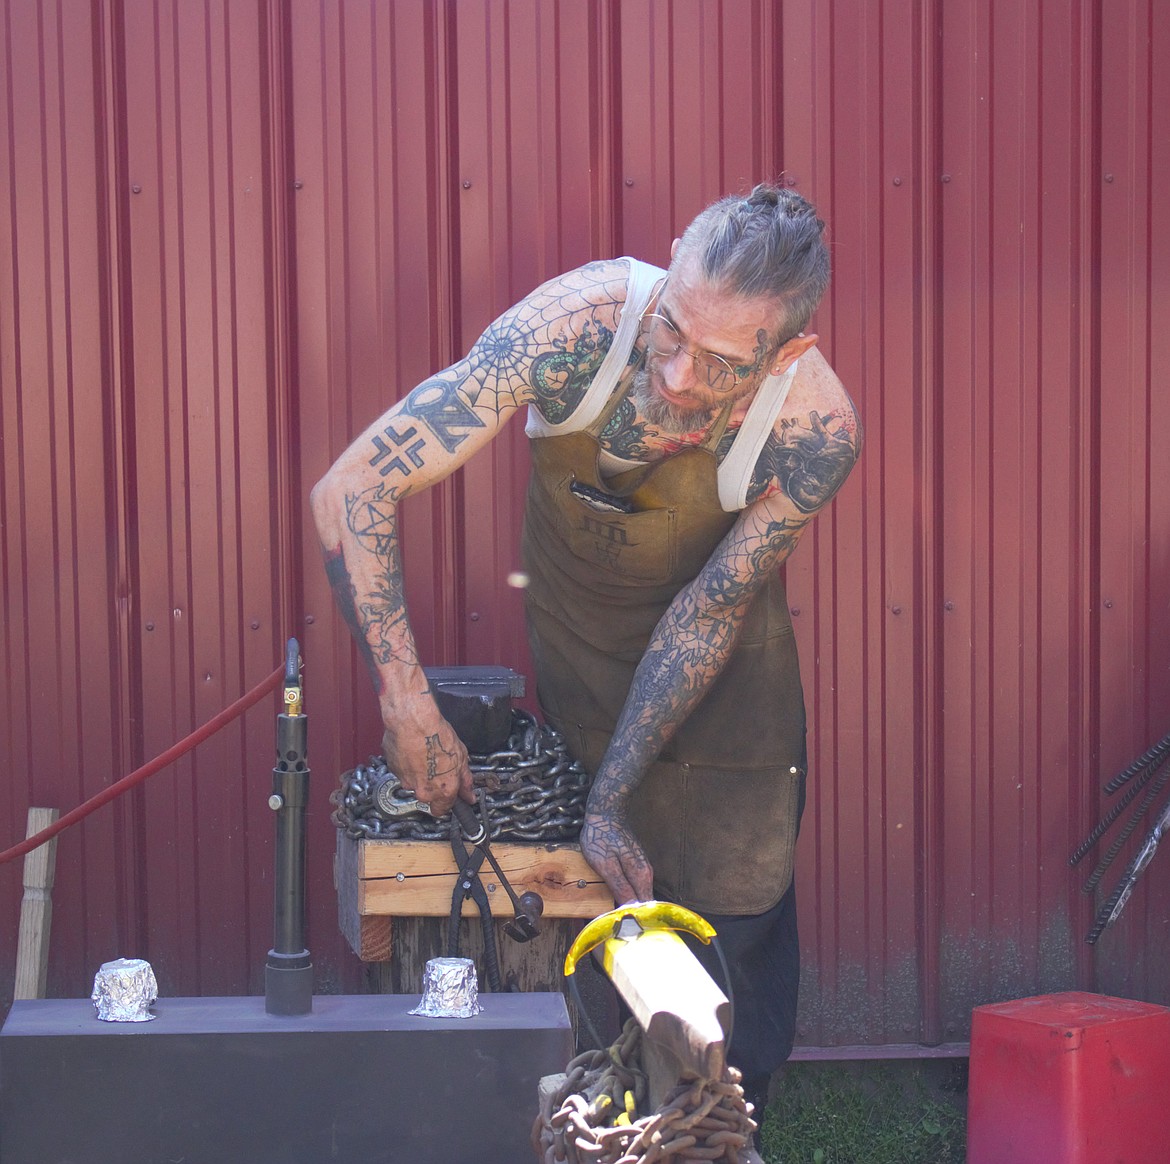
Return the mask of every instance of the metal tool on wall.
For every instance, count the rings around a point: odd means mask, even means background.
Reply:
[[[1170,756],[1170,733],[1105,784],[1105,792],[1110,795],[1126,790],[1069,859],[1070,867],[1079,864],[1140,795],[1139,802],[1082,887],[1084,894],[1093,893],[1125,844],[1147,816],[1152,815],[1155,822],[1138,851],[1130,861],[1122,877],[1100,907],[1085,940],[1089,944],[1095,944],[1105,929],[1120,917],[1141,875],[1149,865],[1165,832],[1170,830],[1170,801],[1151,814],[1155,802],[1170,781],[1170,767],[1163,767]]]

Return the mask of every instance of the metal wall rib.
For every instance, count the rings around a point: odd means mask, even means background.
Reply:
[[[1153,877],[1093,953],[1080,942],[1093,913],[1064,860],[1101,810],[1101,783],[1169,728],[1170,674],[1157,645],[1170,598],[1161,383],[1167,364],[1167,156],[1157,133],[1169,110],[1170,17],[1155,0],[958,0],[580,0],[346,0],[45,3],[5,0],[0,35],[0,217],[9,246],[0,249],[0,648],[5,836],[18,834],[28,803],[71,806],[182,735],[271,670],[287,633],[304,638],[312,731],[311,940],[323,989],[356,987],[361,972],[336,935],[327,795],[335,775],[377,747],[375,701],[332,607],[303,500],[309,486],[347,442],[395,398],[464,351],[493,316],[545,278],[594,257],[626,253],[665,263],[670,241],[707,200],[778,175],[814,200],[830,225],[836,278],[816,321],[824,350],[860,403],[868,444],[858,470],[787,567],[810,713],[812,780],[798,868],[805,963],[799,1041],[822,1046],[961,1039],[974,1003],[1076,985],[1167,1001],[1166,879]],[[105,957],[145,952],[170,993],[255,991],[268,941],[270,721],[262,711],[62,840],[50,990],[72,995]],[[403,539],[414,628],[426,661],[527,663],[520,598],[512,588],[528,453],[517,423],[457,477],[405,506]],[[13,935],[20,891],[11,873],[0,891],[0,924]]]

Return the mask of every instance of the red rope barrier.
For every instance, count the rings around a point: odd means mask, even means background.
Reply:
[[[173,762],[236,718],[278,687],[285,673],[282,665],[257,686],[184,738],[146,764],[106,788],[40,832],[20,843],[0,853],[0,865],[13,860],[35,849],[65,829],[83,819],[98,808],[119,796]]]

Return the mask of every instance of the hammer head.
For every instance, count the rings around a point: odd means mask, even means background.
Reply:
[[[507,936],[518,942],[527,942],[538,936],[540,932],[539,920],[543,912],[543,900],[538,893],[529,891],[522,894],[518,899],[514,918],[505,924],[504,929]]]

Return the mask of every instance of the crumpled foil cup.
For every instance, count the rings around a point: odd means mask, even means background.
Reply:
[[[472,959],[442,957],[428,960],[424,972],[422,998],[419,1005],[408,1012],[413,1015],[442,1018],[471,1018],[482,1012],[478,1004],[478,985],[475,967]]]
[[[157,999],[157,984],[151,965],[146,960],[120,958],[103,964],[95,977],[91,999],[97,1011],[97,1019],[113,1022],[144,1022],[157,1018],[148,1009]]]

